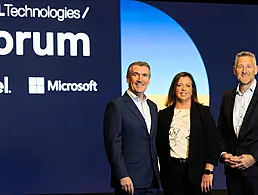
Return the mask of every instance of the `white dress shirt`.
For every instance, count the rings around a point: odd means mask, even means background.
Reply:
[[[147,98],[144,94],[144,99],[142,100],[128,89],[127,92],[128,94],[131,98],[139,110],[143,117],[145,121],[149,134],[150,134],[151,124],[151,117],[149,105],[147,103]]]
[[[233,112],[233,123],[235,132],[237,136],[238,137],[243,121],[244,117],[251,100],[253,96],[257,81],[255,79],[251,86],[247,89],[245,93],[241,94],[243,93],[240,92],[239,85],[237,86],[235,100]]]

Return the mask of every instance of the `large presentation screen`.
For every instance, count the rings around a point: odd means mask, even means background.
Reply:
[[[86,193],[101,193],[113,191],[109,186],[110,171],[103,143],[103,117],[106,104],[111,100],[123,94],[127,88],[125,76],[128,65],[134,61],[147,61],[151,67],[151,82],[146,93],[162,110],[173,77],[179,72],[186,71],[192,74],[196,82],[200,102],[211,107],[212,115],[217,121],[222,92],[237,85],[237,81],[233,73],[234,58],[237,52],[245,50],[258,54],[258,29],[255,25],[258,17],[258,6],[240,5],[185,3],[162,2],[157,1],[113,0],[65,0],[61,1],[39,0],[0,0],[0,134],[0,195]],[[214,189],[225,189],[225,184],[222,164],[215,169]]]

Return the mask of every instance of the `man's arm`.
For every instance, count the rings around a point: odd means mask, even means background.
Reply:
[[[236,165],[232,166],[232,168],[236,168],[242,170],[246,169],[252,166],[256,163],[257,163],[258,155],[258,137],[257,139],[256,137],[257,141],[255,142],[251,145],[250,153],[248,154],[243,154],[237,157],[235,161],[236,163]]]
[[[231,165],[232,168],[241,169],[239,170],[244,170],[252,166],[256,161],[252,155],[248,154],[243,154],[240,156],[235,157],[234,163],[235,162],[236,164],[235,165]]]
[[[104,117],[104,141],[106,153],[113,173],[115,173],[116,179],[119,180],[125,177],[128,177],[128,173],[125,165],[122,150],[122,116],[117,107],[113,102],[111,102],[107,105]]]
[[[250,153],[254,159],[256,164],[258,161],[258,138],[255,139],[257,139],[255,143],[253,143],[251,148]]]
[[[227,153],[227,151],[223,135],[223,129],[226,122],[224,110],[225,100],[225,92],[222,97],[222,100],[220,109],[220,113],[218,121],[218,125],[217,127],[220,139],[220,162],[223,163],[229,163],[231,162],[231,158],[233,158],[233,155],[229,153]]]

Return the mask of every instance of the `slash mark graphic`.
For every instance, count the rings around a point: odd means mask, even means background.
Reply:
[[[82,16],[82,18],[83,20],[86,16],[89,10],[89,7],[87,7],[84,12]]]

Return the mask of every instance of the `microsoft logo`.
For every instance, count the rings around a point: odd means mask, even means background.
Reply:
[[[71,82],[63,82],[60,80],[50,80],[46,79],[43,77],[28,77],[28,90],[29,94],[45,94],[45,92],[96,92],[98,91],[97,86],[98,85],[96,81],[92,80],[91,80],[88,82],[78,82],[80,83],[75,82],[69,83]],[[45,84],[46,82],[46,86]]]
[[[28,80],[28,88],[29,94],[45,94],[45,78],[43,77],[29,77]]]

